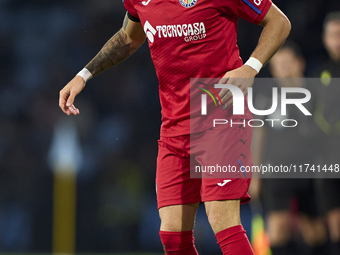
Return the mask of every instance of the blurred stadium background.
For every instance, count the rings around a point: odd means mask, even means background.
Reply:
[[[160,122],[157,81],[146,43],[129,59],[113,69],[91,80],[76,101],[81,113],[78,117],[65,117],[58,107],[58,92],[98,51],[101,47],[121,26],[125,10],[120,0],[77,1],[73,0],[33,0],[29,1],[11,0],[0,0],[0,83],[0,253],[50,253],[58,244],[56,229],[59,221],[70,220],[70,225],[62,232],[71,240],[74,235],[75,241],[67,245],[79,253],[162,252],[162,247],[158,237],[159,221],[156,205],[154,178]],[[327,12],[340,9],[339,0],[273,0],[287,14],[292,24],[291,39],[301,46],[307,62],[307,77],[327,56],[321,42],[322,22]],[[200,207],[196,233],[197,247],[200,252],[207,254],[219,254],[214,236],[205,218],[204,210]],[[242,58],[247,59],[256,44],[261,28],[240,20],[238,38]],[[249,231],[251,215],[249,206],[244,206],[242,210],[243,221]],[[65,214],[57,216],[53,205],[61,206]],[[269,77],[269,71],[265,68],[260,76]],[[66,174],[72,182],[66,183],[63,179]],[[57,181],[62,189],[54,192]],[[66,140],[63,131],[71,135]],[[64,200],[59,198],[64,194],[68,198]],[[65,141],[56,139],[59,134]],[[72,197],[76,185],[76,197]],[[60,159],[68,161],[61,165]],[[72,200],[77,205],[72,208]],[[74,225],[72,215],[76,215]]]

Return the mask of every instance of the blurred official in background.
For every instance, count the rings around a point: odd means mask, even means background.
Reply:
[[[326,230],[323,222],[317,215],[315,194],[314,179],[295,178],[295,179],[269,178],[254,179],[254,185],[261,185],[261,196],[267,216],[267,230],[273,255],[302,254],[310,255],[325,254]],[[299,165],[313,162],[313,155],[314,147],[312,134],[309,129],[310,118],[301,113],[294,105],[288,105],[287,116],[282,116],[278,108],[268,119],[295,119],[299,124],[294,128],[284,128],[280,124],[272,126],[268,121],[263,128],[254,128],[254,148],[259,149],[261,153],[254,153],[254,162],[259,164],[284,165],[294,164]],[[280,87],[308,87],[304,75],[306,64],[300,49],[294,42],[286,42],[270,61],[270,70],[273,77],[277,79],[269,86]],[[265,105],[264,109],[269,109],[272,103],[271,87],[263,86],[255,99],[255,103]],[[299,94],[291,93],[290,98],[298,98]],[[308,107],[313,108],[313,102],[309,101]],[[296,233],[300,234],[302,238],[297,238]]]
[[[340,115],[339,104],[340,88],[339,79],[333,78],[340,78],[340,12],[332,12],[327,15],[324,22],[322,39],[325,47],[329,55],[329,60],[322,65],[318,70],[315,75],[321,79],[320,86],[317,87],[317,99],[315,111],[313,115],[317,126],[316,136],[318,140],[319,147],[317,156],[320,164],[339,164],[340,148]],[[318,203],[319,211],[326,217],[328,225],[332,254],[336,255],[340,254],[340,179],[316,179],[318,199]]]

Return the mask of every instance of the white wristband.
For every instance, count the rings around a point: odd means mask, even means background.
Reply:
[[[84,79],[85,83],[90,79],[93,77],[93,76],[88,69],[84,68],[76,75],[83,77],[82,78]]]
[[[253,57],[250,57],[244,65],[248,65],[249,66],[255,70],[258,72],[256,73],[259,73],[263,65],[259,60]]]

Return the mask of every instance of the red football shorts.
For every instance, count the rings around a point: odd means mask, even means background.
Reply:
[[[231,125],[231,123],[220,125],[200,133],[193,134],[174,137],[161,137],[159,141],[159,149],[157,161],[156,186],[158,209],[165,206],[201,202],[223,200],[233,200],[240,199],[241,203],[247,203],[250,199],[248,191],[251,180],[251,172],[252,160],[251,147],[252,129],[245,120],[245,125],[240,124]],[[235,122],[242,123],[242,120],[232,120]]]

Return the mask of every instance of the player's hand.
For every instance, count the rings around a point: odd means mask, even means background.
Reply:
[[[74,106],[74,101],[76,96],[82,91],[85,86],[85,82],[83,78],[79,76],[75,76],[60,92],[59,101],[59,106],[63,112],[67,114],[68,115],[77,115],[80,113],[78,109]]]
[[[247,93],[247,89],[253,85],[254,79],[257,74],[257,71],[247,65],[244,65],[234,70],[228,72],[223,76],[219,82],[219,84],[230,84],[239,87],[242,91],[245,96]],[[220,91],[219,95],[221,99],[223,105],[226,107],[230,106],[233,102],[233,100],[231,92],[226,88],[225,88]]]

